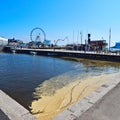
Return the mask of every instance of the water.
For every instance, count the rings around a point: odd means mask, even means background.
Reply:
[[[79,62],[62,59],[43,56],[36,56],[21,54],[7,54],[1,53],[0,56],[0,89],[2,90],[21,104],[28,109],[34,99],[38,99],[38,96],[34,94],[38,86],[39,86],[41,95],[43,93],[48,95],[54,94],[55,90],[56,90],[77,79],[82,79],[87,76],[90,76],[104,74],[109,74],[115,72],[119,72],[120,70],[120,65],[116,63],[116,64],[106,62],[101,64],[102,63],[97,64],[94,62],[87,61]]]

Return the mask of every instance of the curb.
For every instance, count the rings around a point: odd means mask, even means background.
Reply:
[[[10,120],[39,120],[36,118],[31,114],[29,114],[31,113],[27,110],[22,106],[21,105],[11,98],[6,94],[2,91],[0,89],[0,108],[4,113]]]

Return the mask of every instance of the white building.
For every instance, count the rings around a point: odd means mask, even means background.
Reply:
[[[8,39],[4,38],[5,37],[0,37],[0,46],[3,46],[8,44]]]

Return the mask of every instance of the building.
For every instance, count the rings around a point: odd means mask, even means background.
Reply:
[[[96,50],[100,51],[105,49],[108,44],[107,45],[106,40],[93,40],[95,41],[90,41],[90,43],[89,43],[92,50]]]
[[[23,41],[22,40],[18,40],[14,38],[10,39],[8,39],[8,45],[10,46],[17,47],[21,47],[21,44],[23,44]]]
[[[105,50],[108,44],[107,45],[106,40],[92,40],[92,42],[90,36],[91,38],[91,34],[88,34],[88,47],[90,47],[89,50],[94,51],[100,51]]]
[[[8,39],[4,38],[5,37],[0,37],[0,46],[4,46],[8,44]]]

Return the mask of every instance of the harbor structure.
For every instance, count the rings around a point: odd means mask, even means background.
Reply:
[[[108,44],[107,44],[106,40],[91,40],[90,36],[91,38],[91,34],[88,34],[88,44],[90,48],[88,48],[92,51],[101,51],[105,50]]]
[[[67,50],[73,50],[86,51],[104,51],[106,48],[108,44],[107,44],[106,40],[101,39],[103,40],[91,40],[91,35],[89,32],[87,40],[85,40],[85,44],[84,45],[81,41],[81,44],[74,44],[76,43],[72,44],[67,44],[66,47]]]
[[[78,51],[58,49],[53,50],[55,49],[38,49],[22,48],[23,49],[19,48],[14,48],[16,49],[12,48],[12,50],[10,47],[6,47],[5,50],[5,52],[9,52],[10,54],[14,49],[15,51],[15,53],[26,54],[31,54],[31,51],[36,53],[36,55],[48,56],[59,57],[65,57],[72,58],[70,57],[79,58],[87,59],[96,60],[107,61],[120,62],[120,53],[116,54],[110,54],[103,52],[104,53],[99,53],[90,51],[86,52],[88,51]]]

